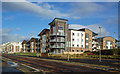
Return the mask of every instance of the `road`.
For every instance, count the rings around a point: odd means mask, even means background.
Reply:
[[[57,62],[46,60],[32,58],[24,57],[13,55],[7,55],[3,54],[2,56],[6,58],[13,59],[11,60],[16,61],[23,64],[30,66],[43,71],[44,72],[49,71],[50,72],[54,72],[56,73],[59,72],[57,73],[62,72],[105,72],[107,71],[92,68],[90,67],[86,67],[74,64],[67,63]]]
[[[74,62],[83,63],[90,64],[99,65],[108,66],[113,68],[117,68],[120,69],[120,60],[103,60],[100,62],[99,63],[99,58],[97,59],[70,59],[70,62]],[[57,59],[53,58],[46,58],[44,59],[49,59],[60,60],[67,61],[67,59],[63,59],[55,58]],[[42,58],[42,57],[41,56],[41,58]]]

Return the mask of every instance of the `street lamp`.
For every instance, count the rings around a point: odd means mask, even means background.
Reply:
[[[101,62],[101,28],[103,27],[99,27],[100,31],[100,46],[99,57],[99,62]]]
[[[69,50],[70,46],[69,45],[69,40],[68,43],[68,62],[69,60]]]

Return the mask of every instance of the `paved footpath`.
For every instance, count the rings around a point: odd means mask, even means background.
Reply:
[[[109,72],[105,70],[101,70],[96,68],[89,67],[81,66],[77,64],[75,64],[60,62],[50,61],[46,59],[47,60],[40,59],[36,58],[38,59],[34,58],[26,57],[11,55],[7,55],[3,54],[2,56],[6,58],[8,58],[16,62],[21,63],[26,65],[37,69],[38,70],[45,72],[51,72],[55,73],[59,72],[57,73],[62,72]]]

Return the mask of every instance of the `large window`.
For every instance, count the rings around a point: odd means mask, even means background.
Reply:
[[[89,34],[86,34],[86,38],[89,38]]]
[[[74,52],[74,50],[71,51]]]
[[[60,30],[64,30],[64,26],[58,26],[59,31]]]
[[[79,36],[79,33],[77,33],[77,36]]]
[[[77,39],[77,42],[79,42],[79,39]]]
[[[86,45],[86,49],[88,49],[88,45]]]
[[[71,34],[74,36],[74,33]]]

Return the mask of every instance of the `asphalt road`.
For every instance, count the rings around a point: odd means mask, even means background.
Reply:
[[[57,72],[59,73],[60,72],[107,72],[107,71],[96,69],[90,67],[86,67],[78,65],[66,63],[56,62],[46,60],[38,59],[31,58],[18,56],[12,55],[7,55],[3,54],[2,56],[13,60],[16,61],[20,62],[18,63],[26,64],[27,65],[35,68],[41,70],[45,72],[46,71],[58,73]]]
[[[90,64],[101,65],[108,66],[113,68],[117,68],[120,69],[120,60],[103,60],[100,62],[99,63],[99,59],[70,59],[70,62],[76,62]],[[57,59],[53,58],[47,58],[45,59],[49,59],[60,60],[67,61],[67,59],[63,59],[55,58]],[[41,56],[41,58],[42,58],[42,57]]]

